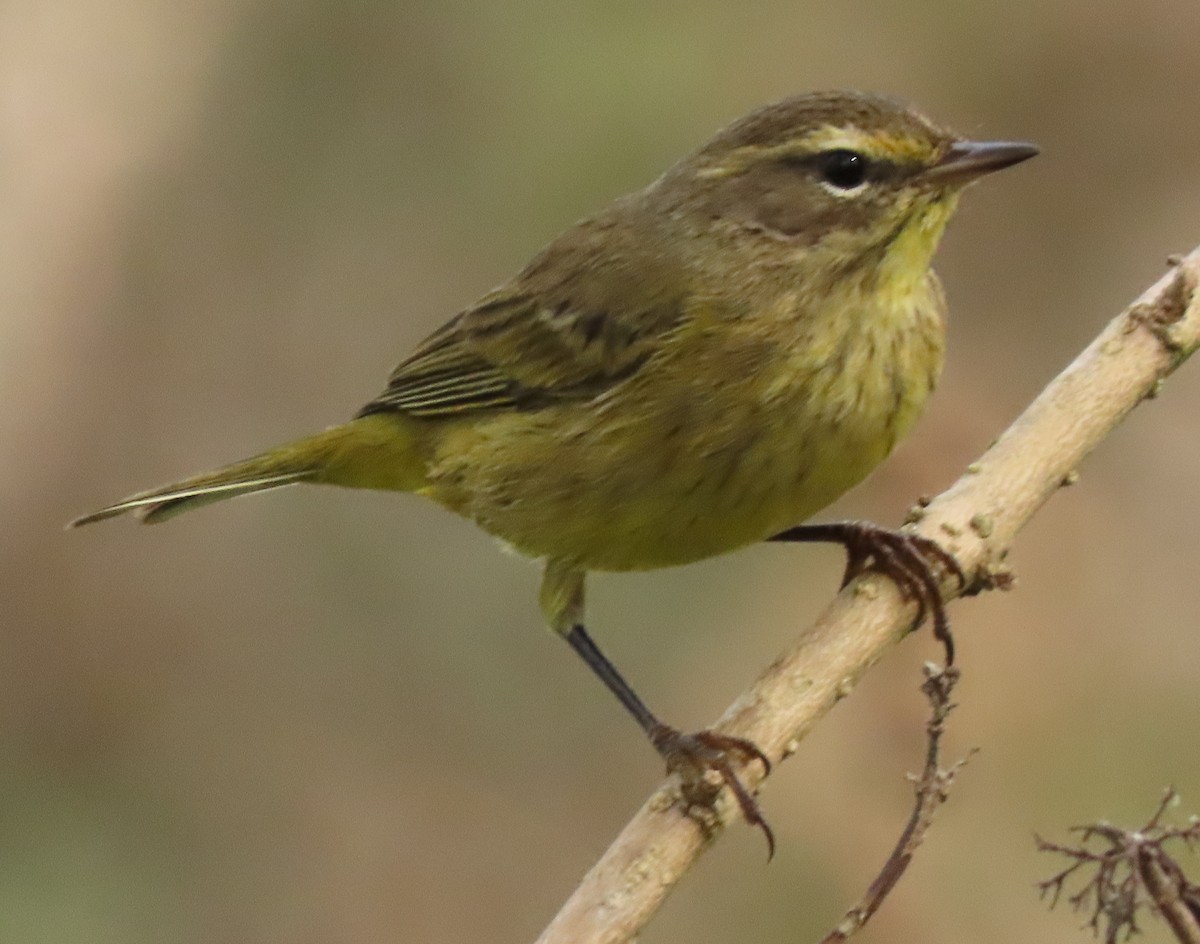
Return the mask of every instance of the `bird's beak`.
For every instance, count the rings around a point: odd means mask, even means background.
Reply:
[[[965,184],[986,174],[1017,164],[1038,154],[1038,148],[1030,143],[1016,142],[983,142],[959,141],[950,146],[940,160],[923,174],[924,178],[940,186],[950,184]]]

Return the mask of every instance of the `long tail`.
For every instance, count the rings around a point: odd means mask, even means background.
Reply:
[[[77,527],[132,512],[145,523],[158,523],[185,511],[230,498],[303,482],[315,482],[358,487],[411,491],[421,486],[423,468],[418,459],[414,428],[394,414],[374,414],[282,446],[228,466],[133,495],[121,501],[70,521],[68,527]]]

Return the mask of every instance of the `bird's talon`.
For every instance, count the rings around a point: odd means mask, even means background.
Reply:
[[[764,769],[764,775],[770,775],[772,768],[772,762],[758,746],[749,740],[729,735],[724,735],[708,730],[703,730],[692,736],[716,752],[721,753],[738,755],[746,762],[756,760],[760,762]]]
[[[680,774],[683,798],[689,812],[696,807],[711,811],[713,802],[722,787],[729,787],[746,822],[761,829],[768,842],[768,862],[774,854],[775,839],[757,801],[741,780],[730,762],[733,757],[745,763],[757,761],[763,765],[764,774],[770,774],[771,760],[750,740],[706,730],[689,735],[663,725],[651,733],[651,740],[666,762],[669,771]]]
[[[929,538],[907,532],[899,532],[906,536],[909,542],[914,545],[921,557],[926,559],[927,564],[931,557],[940,565],[942,570],[956,579],[960,589],[965,588],[967,584],[966,576],[955,556],[943,548],[941,544]]]
[[[954,575],[961,589],[967,585],[965,574],[953,555],[932,539],[905,531],[895,531],[860,522],[838,522],[829,524],[801,525],[775,535],[769,540],[791,542],[831,542],[841,544],[846,550],[847,560],[842,587],[870,570],[894,580],[904,598],[916,605],[915,627],[928,617],[932,620],[934,637],[945,647],[947,666],[954,662],[954,647],[940,586],[944,574]]]

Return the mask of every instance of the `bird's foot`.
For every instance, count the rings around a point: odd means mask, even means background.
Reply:
[[[707,730],[688,735],[662,723],[650,733],[652,743],[666,762],[668,771],[680,774],[684,801],[688,807],[698,806],[710,808],[721,788],[729,786],[747,823],[762,830],[768,843],[768,861],[774,856],[775,837],[756,799],[741,781],[734,769],[734,762],[747,763],[758,760],[768,775],[771,770],[771,762],[755,744],[748,740]]]
[[[773,536],[772,541],[830,542],[841,544],[847,551],[847,561],[841,587],[867,572],[880,573],[892,579],[907,599],[915,601],[917,605],[914,627],[920,625],[927,615],[931,617],[934,635],[945,647],[947,666],[954,662],[954,644],[939,585],[942,575],[949,574],[963,587],[967,581],[958,561],[936,541],[910,532],[888,529],[866,522],[852,522],[800,526]]]

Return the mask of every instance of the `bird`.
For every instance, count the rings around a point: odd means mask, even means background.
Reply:
[[[772,853],[774,836],[737,765],[771,761],[753,742],[711,730],[685,733],[656,716],[597,646],[585,625],[585,582],[588,571],[640,571],[686,564],[768,540],[837,542],[848,551],[844,584],[869,568],[887,573],[918,604],[917,623],[928,613],[953,660],[937,572],[963,575],[951,555],[929,539],[863,522],[805,523],[876,468],[913,426],[935,388],[944,358],[945,298],[930,262],[963,190],[980,177],[1035,156],[1037,147],[1024,142],[967,140],[891,97],[850,91],[797,94],[758,108],[729,124],[649,184],[563,230],[514,277],[455,314],[398,364],[383,389],[348,421],[230,465],[137,494],[71,521],[73,527],[131,512],[151,524],[223,499],[304,483],[416,493],[456,513],[544,567],[539,600],[546,624],[567,641],[627,709],[692,797],[708,776],[732,791],[746,820],[764,831]]]

